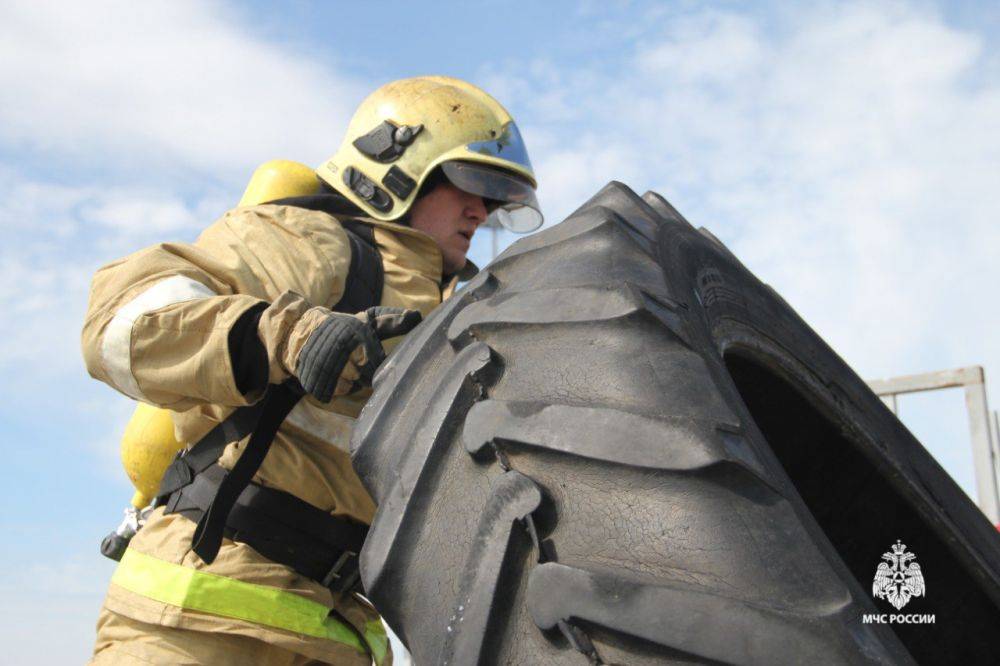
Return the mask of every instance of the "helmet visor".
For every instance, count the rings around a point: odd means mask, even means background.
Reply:
[[[544,220],[533,188],[527,180],[510,172],[498,168],[472,162],[448,161],[441,165],[442,170],[450,182],[463,191],[482,197],[488,205],[494,201],[496,206],[490,213],[487,223],[494,222],[515,233],[526,233],[538,229]]]
[[[469,143],[466,147],[469,151],[502,159],[518,164],[533,172],[525,144],[515,123],[511,121],[504,125],[499,137],[484,141]]]

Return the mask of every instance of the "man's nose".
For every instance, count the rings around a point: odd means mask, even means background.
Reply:
[[[476,196],[472,196],[466,206],[465,210],[465,214],[467,218],[476,222],[477,226],[483,223],[486,219],[488,215],[485,203],[482,197]]]

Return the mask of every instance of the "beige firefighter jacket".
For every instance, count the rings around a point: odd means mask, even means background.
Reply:
[[[81,344],[89,373],[130,397],[173,410],[177,439],[190,444],[197,441],[236,407],[260,399],[259,395],[243,396],[236,387],[227,346],[229,329],[245,311],[263,301],[270,303],[260,318],[258,334],[269,355],[271,383],[286,380],[288,347],[300,347],[309,331],[289,335],[298,318],[312,306],[331,307],[341,299],[350,262],[350,245],[343,227],[328,213],[277,205],[236,208],[211,225],[193,244],[163,243],[102,267],[94,277]],[[371,389],[322,405],[308,396],[298,404],[281,427],[254,481],[291,493],[331,514],[369,524],[376,507],[351,467],[348,445],[352,424]],[[176,564],[289,591],[336,608],[357,627],[378,615],[356,598],[333,599],[328,589],[264,558],[245,545],[225,540],[216,561],[206,566],[190,549],[194,523],[177,515],[164,516],[159,509],[132,541],[130,548]],[[385,269],[382,305],[416,309],[426,315],[453,291],[458,278],[468,279],[475,270],[471,264],[442,288],[442,257],[435,241],[424,233],[397,224],[370,221]],[[163,604],[111,584],[103,609],[145,623],[204,631],[220,631],[256,638],[321,661],[349,664],[369,662],[340,643]],[[221,459],[222,466],[231,467],[245,441],[229,445]],[[387,352],[399,338],[386,342]]]

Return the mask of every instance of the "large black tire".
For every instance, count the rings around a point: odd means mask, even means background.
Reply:
[[[365,588],[422,666],[442,664],[716,663],[996,663],[1000,656],[1000,538],[987,520],[896,418],[771,288],[757,280],[717,239],[690,226],[665,200],[651,193],[642,198],[613,182],[564,222],[514,244],[407,338],[377,375],[375,392],[357,423],[352,447],[357,470],[380,506],[360,560]],[[872,598],[872,581],[881,557],[898,539],[919,558],[928,591],[900,611]],[[864,625],[863,613],[936,614],[934,625]]]

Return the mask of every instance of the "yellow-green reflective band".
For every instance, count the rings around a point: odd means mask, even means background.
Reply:
[[[241,620],[347,644],[362,653],[368,653],[352,628],[329,616],[330,609],[324,605],[276,588],[254,584],[193,569],[171,563],[128,549],[124,554],[112,578],[112,583],[135,593],[173,606]]]
[[[366,623],[364,629],[365,638],[372,652],[376,664],[382,664],[386,656],[388,644],[388,639],[385,628],[380,620],[371,620]]]

